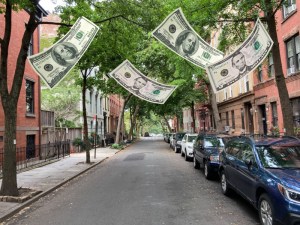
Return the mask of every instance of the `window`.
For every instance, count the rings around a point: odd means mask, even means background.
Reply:
[[[241,112],[241,117],[242,129],[245,129],[244,116],[244,111],[242,107]]]
[[[289,16],[291,14],[296,10],[296,0],[286,0],[284,4],[283,5],[283,18],[285,18]]]
[[[229,114],[230,113],[226,112],[226,126],[229,126]]]
[[[234,110],[231,111],[232,123],[232,129],[235,129],[235,119]]]
[[[271,102],[272,118],[272,124],[275,128],[275,125],[277,128],[278,124],[278,119],[277,110],[277,106],[276,102]]]
[[[89,101],[90,105],[90,112],[92,113],[93,112],[92,109],[92,100],[93,94],[91,90],[90,95],[90,103]]]
[[[300,98],[295,98],[291,100],[292,102],[293,115],[294,121],[294,126],[296,127],[300,127]]]
[[[272,54],[269,54],[268,59],[268,76],[270,77],[274,77],[275,73],[274,65],[273,56]]]
[[[33,38],[32,35],[30,41],[28,51],[27,53],[28,55],[29,56],[33,55]]]
[[[262,65],[259,65],[258,68],[258,81],[261,82],[263,81],[263,77],[261,76],[263,75],[262,70]]]
[[[288,67],[287,71],[287,75],[291,75],[300,70],[300,37],[299,35],[292,38],[286,42],[287,56],[287,67]]]
[[[249,85],[249,78],[247,74],[244,78],[245,90],[245,92],[248,92],[250,90]]]
[[[29,113],[33,114],[34,112],[34,82],[29,80],[26,80],[26,112]]]

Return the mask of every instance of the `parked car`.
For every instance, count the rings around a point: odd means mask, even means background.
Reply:
[[[170,143],[170,139],[169,139],[171,134],[169,133],[165,133],[164,136],[164,140],[166,143]]]
[[[185,160],[188,161],[193,158],[193,140],[195,140],[198,134],[194,133],[190,134],[185,134],[182,140],[181,145],[181,156],[184,156]]]
[[[197,136],[193,145],[193,156],[194,168],[199,169],[202,165],[204,168],[204,174],[206,178],[206,179],[210,179],[214,176],[218,175],[219,165],[219,156],[220,152],[224,149],[224,144],[222,138],[223,137],[218,137],[217,134],[212,134],[202,133]]]
[[[175,152],[175,153],[179,153],[181,150],[181,143],[183,136],[187,133],[183,132],[178,132],[174,134],[172,142],[173,142],[172,145]]]
[[[280,224],[291,225],[300,224],[300,139],[292,137],[262,138],[256,139],[245,137],[237,137],[230,140],[226,144],[225,148],[220,157],[221,162],[219,170],[221,181],[222,192],[227,196],[232,189],[242,196],[252,204],[258,211],[261,224],[266,225]]]
[[[169,139],[170,148],[174,149],[173,142],[173,140],[175,133],[171,133]]]

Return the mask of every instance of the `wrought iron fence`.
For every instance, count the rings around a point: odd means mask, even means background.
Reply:
[[[61,158],[70,155],[70,144],[71,146],[70,140],[66,141],[63,141],[29,147],[24,147],[16,148],[16,165],[17,171],[18,171],[43,164],[48,161]],[[0,149],[0,176],[2,175],[2,171],[4,160],[4,148]]]

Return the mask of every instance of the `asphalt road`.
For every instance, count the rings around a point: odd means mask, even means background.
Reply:
[[[49,195],[41,199],[14,217],[5,224],[18,224],[39,225],[44,224],[67,225],[87,225],[91,224],[112,225],[252,225],[259,224],[257,212],[253,207],[237,195],[226,197],[221,193],[219,180],[207,181],[202,170],[194,170],[192,162],[185,162],[180,155],[173,152],[163,140],[156,140],[150,137],[135,143],[88,172],[65,185]]]

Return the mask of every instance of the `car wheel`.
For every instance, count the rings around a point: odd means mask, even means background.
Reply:
[[[181,150],[181,156],[184,157],[185,155],[184,151]]]
[[[177,153],[178,153],[177,146],[175,144],[174,148],[174,152]]]
[[[207,161],[205,161],[204,166],[204,172],[205,178],[209,180],[209,178],[210,180],[212,175]]]
[[[187,156],[187,153],[185,149],[184,158],[185,156],[185,161],[189,161],[190,157]]]
[[[227,182],[227,180],[224,170],[222,170],[221,173],[221,185],[222,193],[227,196],[230,195],[231,190]]]
[[[267,194],[262,194],[259,199],[259,206],[258,204],[259,215],[260,221],[262,225],[272,225],[274,224],[273,219],[273,207],[270,199]]]
[[[201,168],[200,167],[200,164],[199,163],[195,157],[194,155],[193,160],[194,168],[197,169]]]

